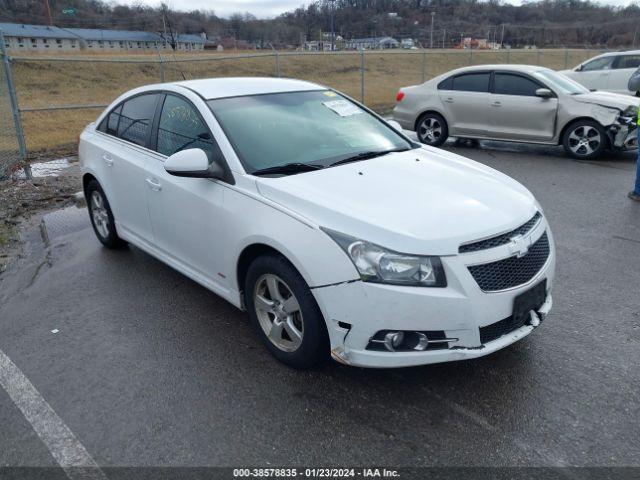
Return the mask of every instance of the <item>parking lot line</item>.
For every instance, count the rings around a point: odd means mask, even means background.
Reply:
[[[107,478],[95,461],[67,426],[29,380],[4,352],[0,349],[0,384],[8,394],[14,403],[20,410],[49,451],[55,460],[65,472],[68,477],[73,480],[83,480],[87,479],[106,480]]]

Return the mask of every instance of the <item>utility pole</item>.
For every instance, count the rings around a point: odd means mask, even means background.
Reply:
[[[49,0],[44,0],[45,9],[48,20],[48,24],[51,26],[53,25],[52,20],[51,11],[50,9]]]
[[[443,29],[442,46],[443,51],[445,48],[446,31],[446,28]]]
[[[431,12],[431,22],[430,41],[430,47],[432,50],[434,46],[433,41],[434,23],[434,19],[436,14],[435,12]]]
[[[329,0],[330,2],[330,12],[331,34],[331,51],[335,51],[335,17],[334,19],[335,13],[335,0]]]
[[[504,42],[505,28],[505,24],[502,24],[501,43],[500,41],[501,47],[504,47]]]
[[[635,47],[636,41],[638,30],[637,26],[634,31],[633,41],[632,43],[632,47]]]

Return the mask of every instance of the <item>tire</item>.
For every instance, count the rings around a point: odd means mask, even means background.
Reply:
[[[92,226],[95,234],[98,239],[106,248],[113,249],[122,248],[128,244],[118,236],[112,211],[110,205],[104,192],[99,183],[95,179],[88,182],[85,193],[87,205]]]
[[[448,139],[448,126],[446,120],[441,115],[432,112],[422,115],[416,123],[416,133],[420,142],[430,146],[437,147],[443,144]]]
[[[307,284],[295,268],[282,256],[271,254],[258,257],[249,267],[245,281],[245,303],[251,322],[261,339],[273,356],[285,364],[294,368],[305,369],[317,366],[328,358],[330,346],[326,324],[322,314]]]
[[[603,153],[607,146],[607,138],[605,130],[598,122],[591,120],[578,120],[567,127],[563,136],[563,146],[566,153],[573,158],[587,160],[597,158]]]

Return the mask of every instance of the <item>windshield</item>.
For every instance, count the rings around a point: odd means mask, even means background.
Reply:
[[[385,124],[349,100],[332,91],[317,91],[293,92],[238,97],[210,100],[208,104],[228,137],[248,173],[289,164],[309,164],[323,167],[364,152],[395,150],[414,148],[412,144]]]
[[[589,93],[589,90],[580,84],[565,76],[551,70],[539,70],[534,73],[535,76],[547,83],[549,87],[559,90],[566,94],[574,95],[579,94]]]

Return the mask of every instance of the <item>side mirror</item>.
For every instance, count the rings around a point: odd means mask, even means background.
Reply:
[[[397,121],[393,120],[387,120],[388,125],[389,125],[394,129],[401,133],[403,130],[401,126]]]
[[[576,67],[575,67],[574,71],[579,72],[583,70],[584,65],[581,64]]]
[[[196,148],[191,148],[177,152],[167,158],[164,164],[165,170],[172,175],[181,177],[204,178],[222,178],[224,173],[219,164],[214,161],[210,163],[206,154],[203,150]]]
[[[536,96],[542,98],[552,98],[555,96],[553,92],[550,89],[546,88],[540,88],[535,91]]]

